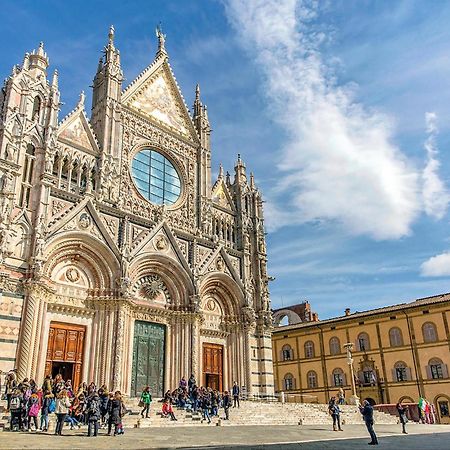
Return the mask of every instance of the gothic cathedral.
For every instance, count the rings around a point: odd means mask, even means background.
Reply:
[[[168,61],[164,35],[158,30],[158,48],[155,59],[127,88],[122,87],[123,77],[119,51],[115,46],[112,26],[94,78],[91,117],[85,112],[84,93],[71,113],[59,122],[60,96],[56,69],[50,81],[47,77],[49,59],[42,46],[24,57],[23,65],[14,67],[0,94],[0,370],[16,368],[18,378],[30,377],[41,383],[45,374],[61,374],[76,386],[83,381],[101,383],[135,397],[148,383],[155,397],[178,386],[179,379],[194,374],[198,384],[226,391],[235,380],[247,393],[264,396],[274,394],[271,341],[272,319],[269,296],[262,200],[252,175],[247,176],[245,164],[238,156],[232,177],[221,168],[214,184],[211,179],[211,131],[206,108],[202,103],[197,85],[192,113],[187,108]]]

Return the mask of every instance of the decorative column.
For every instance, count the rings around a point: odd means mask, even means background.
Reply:
[[[33,280],[29,280],[24,283],[25,297],[25,311],[23,315],[19,353],[17,368],[17,377],[20,382],[27,377],[36,377],[33,372],[36,368],[36,362],[40,338],[42,331],[42,323],[38,323],[38,319],[39,313],[42,309],[42,303],[45,303],[47,297],[51,292],[50,288],[39,282]]]
[[[349,365],[350,373],[351,380],[352,394],[349,401],[350,404],[357,405],[359,404],[359,399],[357,396],[356,391],[356,387],[354,377],[354,371],[352,354],[351,352],[353,348],[353,343],[347,343],[343,345],[347,352],[347,364]]]
[[[113,383],[113,389],[114,391],[122,389],[122,376],[123,366],[124,344],[125,316],[126,300],[119,300],[117,303],[117,308],[115,312],[115,337],[114,360]]]
[[[202,314],[192,314],[191,331],[191,371],[194,375],[197,381],[197,384],[200,383],[200,371],[199,362],[202,355],[201,354],[199,346],[200,346],[200,329],[202,318]]]

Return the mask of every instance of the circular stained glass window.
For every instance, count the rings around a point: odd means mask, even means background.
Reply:
[[[145,149],[138,152],[133,159],[132,164],[132,175],[139,191],[143,196],[153,203],[161,205],[172,205],[177,201],[181,193],[181,184],[179,176],[172,163],[160,153],[154,150]]]

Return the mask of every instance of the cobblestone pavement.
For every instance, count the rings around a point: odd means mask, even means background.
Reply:
[[[0,432],[0,449],[136,449],[186,449],[191,448],[208,449],[241,449],[245,450],[267,449],[271,450],[282,449],[356,449],[367,448],[368,436],[365,427],[360,425],[347,425],[342,433],[330,431],[329,427],[320,425],[316,426],[279,426],[193,427],[175,427],[127,429],[125,435],[114,437],[105,436],[105,431],[101,429],[100,436],[88,438],[84,429],[73,431],[65,429],[63,437],[38,433]],[[450,450],[450,426],[438,425],[433,426],[410,424],[408,428],[409,435],[400,434],[400,425],[380,425],[375,428],[381,442],[378,448],[388,449],[423,450]]]

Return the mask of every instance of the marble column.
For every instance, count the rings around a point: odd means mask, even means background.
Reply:
[[[25,284],[25,309],[22,320],[20,346],[17,367],[17,377],[19,381],[26,377],[33,377],[36,375],[32,372],[36,369],[36,361],[39,348],[39,343],[42,330],[42,323],[38,323],[39,316],[48,295],[51,291],[44,285],[35,281],[31,281]]]

